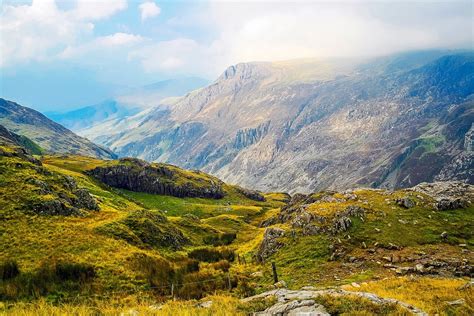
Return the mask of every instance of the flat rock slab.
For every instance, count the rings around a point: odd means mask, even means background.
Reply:
[[[248,298],[242,299],[242,302],[249,302],[255,299],[263,299],[271,296],[275,296],[279,302],[262,312],[256,313],[256,315],[265,316],[271,316],[275,315],[282,316],[297,316],[329,315],[322,305],[315,303],[314,298],[322,295],[343,296],[356,296],[364,298],[376,304],[396,304],[400,306],[415,315],[420,316],[427,316],[428,314],[412,305],[395,299],[386,298],[382,298],[372,293],[347,291],[340,289],[316,290],[298,290],[278,289],[262,293]]]

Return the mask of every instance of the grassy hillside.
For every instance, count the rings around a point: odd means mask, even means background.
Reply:
[[[243,304],[238,298],[263,292],[274,288],[270,262],[275,262],[280,279],[292,290],[311,285],[318,288],[341,286],[348,290],[373,292],[382,297],[391,297],[406,301],[430,313],[467,315],[473,312],[472,287],[462,288],[472,274],[474,239],[474,207],[469,203],[461,208],[442,211],[435,209],[436,202],[431,196],[415,191],[387,191],[362,189],[351,192],[322,192],[307,196],[294,196],[290,201],[288,195],[281,193],[264,194],[264,200],[251,199],[244,189],[222,183],[223,198],[180,197],[137,192],[110,187],[89,174],[94,168],[124,164],[119,161],[106,161],[78,156],[26,156],[17,146],[1,146],[0,151],[0,223],[1,246],[0,287],[1,313],[34,315],[93,314],[98,310],[105,314],[117,314],[131,310],[150,314],[209,315],[244,315],[271,306],[275,301],[259,300]],[[333,313],[364,310],[369,314],[388,314],[396,312],[397,307],[378,307],[369,302],[351,297],[347,298],[319,297]],[[198,182],[209,176],[171,167],[176,172]],[[284,231],[283,235],[270,242],[265,231],[278,228]],[[196,299],[213,300],[211,308],[198,307]],[[409,295],[418,291],[434,293],[437,299],[423,295]],[[264,257],[260,256],[265,246],[272,248]],[[413,202],[408,209],[403,203],[404,199]],[[464,299],[460,304],[447,304],[458,299]],[[172,295],[179,301],[169,301]]]

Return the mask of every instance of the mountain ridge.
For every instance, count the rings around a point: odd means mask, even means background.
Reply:
[[[88,156],[107,158],[112,158],[116,157],[114,153],[107,149],[75,134],[71,131],[59,124],[54,122],[39,112],[10,101],[0,98],[0,124],[15,133],[26,136],[39,145],[47,152],[80,154]]]
[[[130,130],[116,134],[102,135],[99,142],[111,148],[121,156],[133,156],[147,160],[173,163],[186,168],[202,169],[227,181],[262,190],[289,190],[305,192],[328,188],[341,189],[356,185],[395,188],[415,185],[419,181],[426,181],[455,179],[473,182],[473,154],[461,145],[465,135],[453,135],[445,122],[453,111],[464,112],[463,118],[452,117],[452,122],[461,119],[467,122],[473,120],[473,103],[470,96],[474,90],[473,67],[474,55],[470,52],[423,52],[415,54],[397,55],[372,61],[359,61],[355,64],[335,65],[318,61],[237,64],[226,69],[218,79],[208,86],[137,117]],[[427,162],[426,157],[443,162],[437,171],[418,175],[410,180],[407,174]],[[309,68],[305,74],[295,78],[288,74],[301,74],[300,69]],[[457,176],[449,168],[459,168]]]

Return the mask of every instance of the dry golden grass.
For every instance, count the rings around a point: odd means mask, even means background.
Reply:
[[[213,304],[208,308],[197,307],[197,301],[169,301],[163,304],[149,299],[142,299],[135,297],[118,298],[105,301],[94,301],[89,304],[65,304],[53,305],[43,300],[30,303],[17,303],[12,306],[0,305],[0,315],[37,316],[54,316],[73,315],[77,316],[102,315],[137,315],[190,316],[210,316],[245,315],[239,308],[240,303],[238,299],[227,296],[210,296],[205,300],[212,300]]]
[[[412,278],[408,277],[399,277],[395,278],[385,279],[362,284],[360,288],[356,288],[349,285],[344,287],[347,290],[355,291],[370,292],[385,298],[393,298],[413,305],[425,311],[431,315],[437,314],[442,315],[474,315],[474,290],[472,286],[464,289],[461,287],[468,282],[466,279],[455,279],[423,277]],[[464,303],[459,305],[451,305],[447,303],[460,299],[464,299]]]

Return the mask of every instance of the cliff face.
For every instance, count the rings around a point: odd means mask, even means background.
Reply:
[[[122,156],[133,156],[152,161],[168,162],[187,168],[197,168],[213,174],[228,182],[267,191],[279,190],[306,192],[329,188],[338,189],[361,185],[392,188],[413,186],[423,181],[452,180],[474,182],[472,142],[474,75],[474,58],[472,53],[447,54],[437,53],[421,58],[409,54],[370,61],[331,61],[327,62],[301,61],[281,63],[247,63],[230,67],[211,85],[193,92],[170,104],[166,104],[116,124],[128,128],[116,133],[102,133],[96,139]]]
[[[102,182],[112,187],[126,189],[132,191],[175,196],[178,197],[194,197],[213,198],[218,199],[224,197],[223,183],[216,178],[211,177],[202,173],[182,170],[171,165],[159,164],[150,164],[138,159],[126,158],[108,165],[97,167],[86,172]]]

